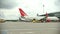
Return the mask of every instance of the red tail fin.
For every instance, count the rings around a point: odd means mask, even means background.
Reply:
[[[46,11],[46,19],[48,17],[48,13]]]
[[[51,21],[49,17],[48,19],[48,13],[46,11],[46,22],[50,22]]]
[[[20,8],[19,7],[19,11],[21,15],[22,16],[27,16],[27,14]]]

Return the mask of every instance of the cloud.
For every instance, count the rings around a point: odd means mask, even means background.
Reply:
[[[57,7],[60,7],[60,0],[57,0],[55,3]]]
[[[10,9],[17,6],[19,4],[15,1],[17,0],[0,0],[0,9]]]

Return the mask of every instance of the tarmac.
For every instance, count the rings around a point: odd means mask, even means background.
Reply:
[[[60,34],[60,22],[49,22],[45,23],[47,22],[42,23],[38,23],[26,22],[12,22],[8,21],[4,23],[0,23],[0,34]]]

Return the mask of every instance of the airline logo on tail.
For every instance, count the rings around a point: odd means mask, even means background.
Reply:
[[[27,14],[20,8],[19,7],[19,11],[21,15],[22,16],[27,16]]]

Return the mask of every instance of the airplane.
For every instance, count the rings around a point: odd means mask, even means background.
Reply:
[[[59,16],[58,15],[60,15],[60,14],[56,12],[57,13],[49,13],[49,14],[46,12],[47,13],[39,16],[46,16],[46,21],[50,21],[48,22],[53,21],[59,21],[59,17],[58,19]],[[57,15],[55,15],[55,14],[59,14]]]
[[[43,19],[45,16],[30,16],[25,13],[20,7],[19,9],[20,15],[20,17],[21,15],[20,20],[24,21],[28,21],[39,20]]]

